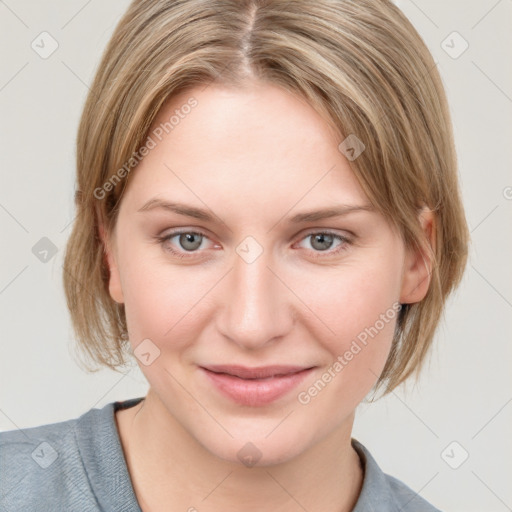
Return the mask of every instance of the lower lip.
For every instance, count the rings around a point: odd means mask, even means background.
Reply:
[[[250,406],[261,406],[272,402],[288,393],[307,377],[313,370],[312,368],[295,373],[286,375],[273,377],[268,379],[244,379],[227,374],[215,373],[201,367],[201,369],[219,391],[239,404]]]

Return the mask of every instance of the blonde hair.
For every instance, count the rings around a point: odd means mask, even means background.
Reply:
[[[77,138],[77,215],[66,250],[63,273],[65,293],[79,347],[92,362],[115,369],[125,364],[129,346],[124,306],[113,301],[108,290],[109,272],[98,228],[102,218],[109,234],[115,225],[121,198],[153,121],[166,99],[199,85],[214,81],[240,88],[252,78],[283,87],[304,97],[343,138],[354,133],[366,148],[350,165],[373,205],[400,230],[407,247],[428,247],[433,263],[429,288],[422,302],[402,306],[389,356],[377,383],[388,393],[414,373],[418,374],[433,339],[447,297],[461,279],[465,267],[469,237],[457,179],[457,164],[449,110],[442,82],[432,56],[414,27],[392,2],[382,0],[134,0],[120,20],[103,55],[83,110]],[[418,213],[425,204],[435,213],[435,243],[430,247],[418,220]]]

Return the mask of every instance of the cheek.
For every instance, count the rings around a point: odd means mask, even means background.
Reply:
[[[172,348],[177,349],[188,344],[200,327],[198,313],[201,300],[207,291],[213,286],[215,279],[206,269],[203,273],[192,267],[172,265],[165,261],[165,255],[153,254],[146,248],[142,248],[138,251],[125,251],[125,257],[120,264],[128,330],[132,347],[136,347],[141,341],[148,338],[162,349],[164,343],[172,342]]]
[[[381,372],[389,353],[400,308],[399,304],[401,275],[400,257],[382,257],[383,252],[380,257],[346,266],[317,281],[312,294],[308,294],[308,303],[330,330],[321,325],[316,332],[316,339],[320,340],[332,361],[338,360],[343,368],[338,365],[336,375],[345,375],[338,380],[356,388],[369,390]]]
[[[299,403],[307,407],[310,417],[323,417],[327,407],[332,423],[340,423],[352,412],[371,390],[382,371],[389,353],[400,308],[398,301],[399,295],[400,269],[387,267],[388,272],[384,272],[385,265],[380,262],[374,266],[363,265],[364,271],[355,267],[339,272],[337,281],[324,282],[323,293],[316,295],[318,311],[322,311],[322,319],[336,334],[326,333],[326,329],[318,330],[316,336],[328,354],[325,364],[313,378],[302,386],[297,398]]]

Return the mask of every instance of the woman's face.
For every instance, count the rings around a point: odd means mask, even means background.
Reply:
[[[400,237],[372,207],[357,182],[337,139],[320,116],[304,101],[279,88],[255,83],[249,90],[233,90],[214,85],[180,94],[163,107],[151,130],[148,152],[134,172],[123,200],[108,254],[111,273],[110,292],[115,301],[124,303],[131,344],[158,404],[160,414],[213,454],[226,460],[270,464],[292,459],[329,435],[350,435],[355,408],[373,386],[388,357],[400,302],[414,302],[426,290],[419,285],[418,256],[406,251]],[[339,208],[339,215],[325,216],[304,213]],[[184,214],[187,208],[205,212],[195,216]],[[179,203],[182,213],[175,212],[170,203]]]

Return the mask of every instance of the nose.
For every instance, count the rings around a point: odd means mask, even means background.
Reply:
[[[289,332],[294,322],[293,306],[291,298],[292,294],[283,283],[266,251],[253,261],[248,261],[235,253],[233,268],[226,278],[221,292],[226,295],[222,301],[223,307],[217,317],[219,331],[232,342],[246,350],[256,350],[274,342]]]

